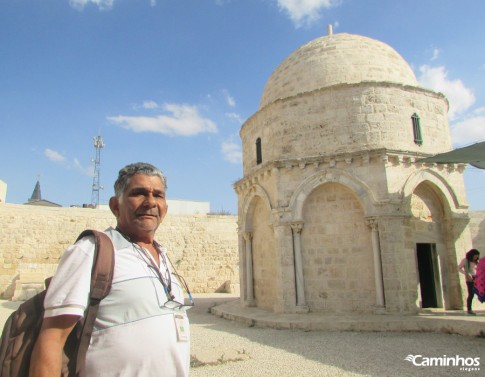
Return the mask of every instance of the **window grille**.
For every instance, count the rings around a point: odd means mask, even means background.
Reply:
[[[422,145],[423,143],[419,116],[415,113],[414,113],[411,118],[412,118],[413,131],[414,137],[414,143],[418,145]]]

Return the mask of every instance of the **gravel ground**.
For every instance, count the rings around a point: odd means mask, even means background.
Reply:
[[[198,297],[195,307],[188,312],[191,325],[193,367],[191,371],[191,377],[246,376],[254,377],[295,376],[417,376],[464,376],[485,375],[485,339],[444,334],[424,333],[389,333],[333,332],[286,330],[250,327],[244,324],[229,321],[209,314],[209,307],[228,298]],[[425,357],[461,356],[465,358],[480,357],[481,371],[462,371],[459,367],[415,366],[409,361],[403,360],[409,355],[421,355]]]
[[[474,376],[485,375],[485,339],[444,334],[422,333],[383,333],[333,332],[285,330],[252,327],[220,318],[209,313],[209,308],[215,304],[234,299],[234,296],[217,295],[195,295],[196,307],[190,309],[192,366],[190,376],[195,377],[209,376],[214,377],[249,376],[254,377],[315,376],[441,376]],[[465,371],[455,366],[416,366],[404,359],[409,355],[421,355],[425,357],[447,357],[480,358],[480,371]],[[2,326],[5,317],[19,304],[0,300],[0,319]]]

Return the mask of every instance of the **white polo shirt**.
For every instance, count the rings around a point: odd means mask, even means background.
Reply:
[[[86,360],[87,376],[120,376],[133,377],[188,376],[190,360],[190,344],[189,325],[186,313],[177,309],[173,310],[163,307],[168,298],[163,287],[149,260],[149,253],[128,241],[118,232],[110,227],[106,232],[113,242],[115,249],[115,268],[111,292],[100,304]],[[88,302],[94,246],[94,237],[86,237],[67,249],[62,257],[57,271],[50,284],[44,304],[45,308],[44,318],[67,314],[83,316]],[[183,290],[172,271],[171,277],[172,291],[177,301],[183,302]],[[176,317],[183,325],[187,338],[184,340],[177,330],[175,322]],[[161,261],[160,273],[167,278],[167,269]],[[167,252],[161,248],[160,253]]]

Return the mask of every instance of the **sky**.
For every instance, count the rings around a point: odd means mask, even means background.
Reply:
[[[100,204],[106,204],[113,193],[113,185],[119,169],[129,163],[140,161],[150,162],[162,169],[168,178],[168,199],[210,201],[211,212],[237,213],[237,196],[232,186],[242,175],[240,126],[257,111],[266,81],[281,62],[301,45],[327,34],[327,25],[332,24],[334,33],[358,34],[379,40],[393,47],[410,65],[422,86],[444,93],[450,101],[449,118],[454,148],[485,140],[485,1],[415,0],[398,1],[364,0],[0,0],[0,179],[8,185],[6,202],[21,204],[29,200],[38,179],[41,185],[42,198],[65,206],[91,203],[95,150],[93,138],[101,135],[105,145],[100,151]],[[485,171],[469,166],[464,173],[470,210],[485,210]]]

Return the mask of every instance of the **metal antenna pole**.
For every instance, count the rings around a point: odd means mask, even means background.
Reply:
[[[93,137],[94,145],[96,152],[96,156],[94,160],[93,159],[94,165],[92,192],[91,203],[94,208],[97,208],[99,205],[99,191],[103,189],[103,186],[100,185],[100,166],[101,162],[100,160],[101,150],[105,145],[101,136]]]

